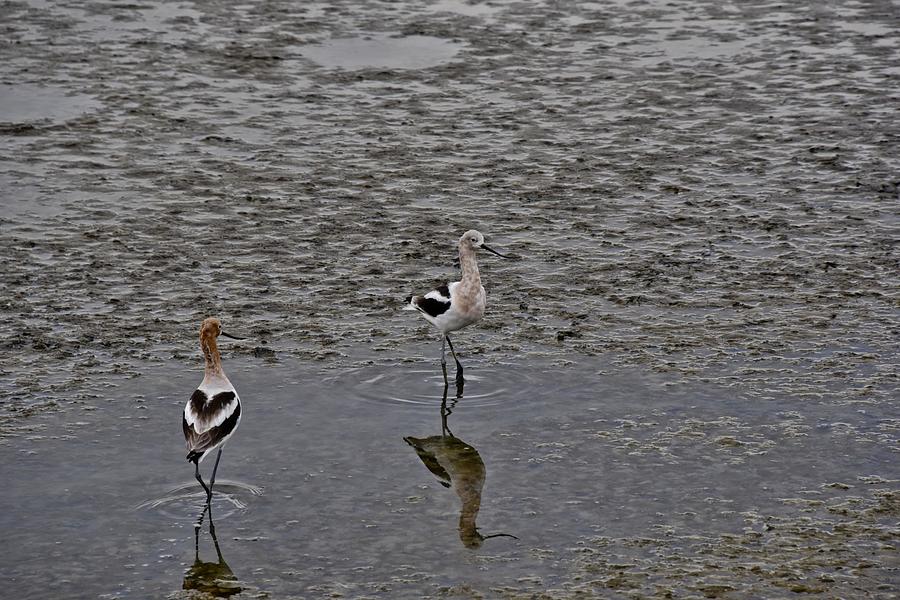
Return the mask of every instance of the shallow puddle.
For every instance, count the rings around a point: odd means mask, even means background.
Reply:
[[[16,84],[0,84],[0,123],[25,123],[41,121],[61,122],[98,109],[102,105],[91,97],[83,94],[73,93],[62,87],[18,83]]]
[[[438,1],[427,5],[427,10],[438,12],[449,12],[471,17],[489,17],[505,9],[504,3],[492,1],[462,0],[438,0]]]
[[[452,60],[461,49],[460,45],[449,40],[428,36],[417,35],[398,37],[373,34],[365,37],[351,38],[338,38],[319,44],[302,47],[300,51],[303,56],[324,67],[350,70],[372,68],[401,69],[422,69],[437,66]]]

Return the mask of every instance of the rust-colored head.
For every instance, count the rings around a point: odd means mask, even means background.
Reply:
[[[216,317],[209,317],[202,322],[200,330],[200,338],[202,343],[211,340],[215,340],[222,332],[221,322]]]
[[[207,375],[213,374],[221,372],[221,360],[216,341],[218,337],[222,332],[220,321],[214,317],[209,317],[204,320],[200,329],[200,346],[205,358]]]

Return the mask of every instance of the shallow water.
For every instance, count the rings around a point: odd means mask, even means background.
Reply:
[[[247,417],[225,455],[214,513],[220,551],[248,597],[532,597],[749,597],[893,597],[897,588],[898,428],[900,289],[897,96],[900,20],[895,3],[647,2],[265,2],[64,3],[28,0],[0,5],[6,43],[0,46],[0,412],[5,547],[0,568],[19,599],[74,595],[114,597],[180,596],[184,577],[218,571],[195,563],[193,526],[201,501],[180,448],[179,409],[200,376],[195,330],[213,313],[245,341],[224,346],[226,367],[245,398]],[[401,308],[403,298],[456,275],[454,243],[472,226],[515,258],[480,257],[489,303],[485,320],[456,337],[469,381],[446,424],[457,438],[441,437],[439,343],[429,325]],[[404,438],[428,439],[434,452],[468,457],[461,485],[446,489]],[[477,521],[481,534],[509,533],[470,549],[477,536],[458,523],[461,506],[478,495],[478,462],[486,469]],[[206,527],[200,540],[201,563],[217,559]]]
[[[506,589],[514,598],[542,590],[561,597],[576,591],[621,590],[644,594],[705,594],[720,584],[745,596],[772,597],[799,585],[843,595],[882,592],[895,580],[897,499],[894,455],[872,450],[891,436],[892,412],[877,408],[849,411],[832,402],[769,401],[761,404],[714,387],[674,385],[633,372],[612,374],[585,363],[561,370],[538,363],[508,363],[492,368],[501,384],[488,378],[466,382],[476,402],[450,394],[447,432],[475,449],[484,465],[483,488],[477,498],[477,533],[466,537],[458,526],[462,500],[430,473],[402,438],[441,436],[441,382],[419,367],[373,367],[357,376],[382,375],[365,390],[352,378],[324,379],[301,364],[260,365],[258,361],[232,360],[229,371],[246,404],[242,425],[223,455],[213,510],[221,553],[248,596],[264,592],[276,597],[424,597],[462,590]],[[22,599],[78,591],[82,597],[159,597],[179,589],[194,555],[194,528],[204,496],[176,447],[182,391],[196,381],[196,373],[173,367],[124,382],[119,402],[104,402],[94,410],[38,417],[14,448],[4,448],[4,529],[8,546],[4,570]],[[392,400],[397,394],[434,399],[414,406]],[[201,557],[215,558],[205,528],[201,536]],[[510,397],[507,403],[478,402],[493,393]],[[517,536],[479,539],[499,532]]]

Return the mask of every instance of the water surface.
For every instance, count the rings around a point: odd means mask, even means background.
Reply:
[[[665,378],[610,372],[588,361],[561,370],[542,363],[511,362],[490,369],[501,382],[473,377],[460,399],[451,387],[442,422],[441,382],[413,366],[372,367],[369,395],[385,402],[366,401],[357,382],[324,379],[302,364],[233,360],[226,363],[246,405],[240,430],[223,454],[213,512],[220,552],[244,590],[264,591],[277,597],[340,594],[389,598],[438,596],[448,590],[504,588],[515,597],[540,590],[628,589],[643,593],[694,594],[722,584],[745,595],[768,595],[790,586],[829,587],[852,595],[894,579],[889,568],[896,517],[896,497],[890,489],[896,470],[891,452],[873,452],[894,419],[883,409],[850,410],[828,400],[809,404],[788,397],[759,403],[712,386],[667,385]],[[122,394],[76,411],[40,417],[14,447],[5,447],[4,529],[8,542],[5,571],[24,599],[73,590],[95,597],[158,597],[180,588],[194,558],[194,527],[204,498],[181,449],[179,422],[184,391],[196,383],[197,373],[171,365],[119,385]],[[442,462],[454,477],[448,489],[404,437],[468,449]],[[815,577],[781,567],[798,556],[818,564]],[[216,558],[206,529],[200,534],[201,549]],[[411,405],[390,399],[407,395],[430,400]],[[494,390],[509,401],[480,402]],[[465,511],[473,528],[464,532],[460,515]],[[472,475],[472,460],[483,464],[480,476]],[[482,366],[478,360],[468,367],[475,376]],[[758,570],[747,571],[748,554]]]

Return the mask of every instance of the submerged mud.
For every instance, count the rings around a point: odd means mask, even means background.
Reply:
[[[290,2],[78,3],[25,0],[0,5],[4,34],[0,50],[0,431],[5,461],[27,454],[47,436],[40,416],[58,411],[95,418],[134,399],[130,386],[147,369],[199,367],[196,332],[202,318],[214,314],[246,341],[225,346],[226,358],[261,369],[300,362],[331,376],[432,365],[438,340],[426,323],[400,310],[405,297],[454,276],[455,240],[473,227],[514,258],[479,257],[490,306],[483,322],[456,338],[469,372],[549,362],[564,382],[568,364],[602,362],[603,372],[662,379],[660,390],[711,385],[733,402],[704,422],[630,419],[612,428],[547,413],[548,426],[574,429],[573,440],[548,439],[507,457],[551,462],[586,456],[648,457],[677,471],[686,464],[679,441],[700,440],[691,455],[743,468],[774,445],[826,431],[874,456],[870,471],[847,469],[859,481],[819,481],[814,491],[785,490],[783,504],[746,509],[743,530],[697,534],[687,523],[661,524],[658,537],[578,533],[567,545],[529,550],[546,565],[567,564],[563,580],[447,588],[439,595],[463,597],[540,593],[565,599],[586,594],[723,596],[734,593],[889,594],[897,587],[897,422],[889,409],[898,396],[900,143],[900,14],[895,3],[651,2]],[[738,405],[767,406],[779,402],[779,424],[735,415]],[[376,584],[352,593],[380,595]],[[697,577],[698,563],[718,565]]]

